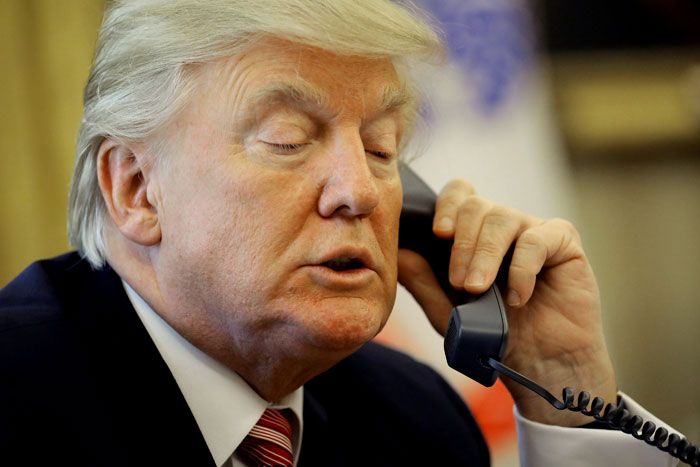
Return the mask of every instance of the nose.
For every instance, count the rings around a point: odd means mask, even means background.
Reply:
[[[379,202],[379,193],[376,176],[372,172],[361,138],[357,134],[341,136],[324,158],[328,165],[324,182],[318,204],[318,210],[321,216],[326,217],[337,215],[347,217],[365,217],[373,213]]]

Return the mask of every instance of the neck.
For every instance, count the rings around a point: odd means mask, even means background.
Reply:
[[[330,368],[355,350],[341,352],[325,350],[312,352],[307,349],[299,349],[297,345],[278,342],[272,345],[261,345],[260,341],[249,347],[228,336],[229,342],[219,346],[211,345],[218,340],[209,338],[199,339],[193,336],[183,336],[198,348],[237,373],[264,399],[270,402],[276,402],[293,392],[314,377]]]

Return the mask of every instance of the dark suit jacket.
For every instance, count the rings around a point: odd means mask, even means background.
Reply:
[[[109,267],[96,271],[74,253],[33,264],[0,292],[0,465],[141,466],[208,466],[215,465],[203,438],[179,388],[125,294],[118,276]],[[299,466],[489,465],[489,454],[477,425],[458,395],[432,370],[402,354],[371,342],[348,358],[304,385],[304,434]]]

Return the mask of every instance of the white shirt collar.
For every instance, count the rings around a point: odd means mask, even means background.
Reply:
[[[303,391],[301,387],[276,403],[270,403],[259,396],[238,374],[192,345],[164,321],[126,282],[122,280],[127,295],[161,355],[172,373],[186,401],[194,416],[217,466],[222,466],[231,456],[235,450],[259,419],[266,408],[289,408],[294,412],[300,425],[294,431],[293,445],[295,465],[298,459],[302,431]]]

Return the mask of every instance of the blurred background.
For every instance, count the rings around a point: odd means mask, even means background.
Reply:
[[[454,175],[470,179],[482,195],[541,216],[571,218],[580,230],[601,289],[606,334],[621,389],[696,443],[700,442],[700,352],[697,346],[700,323],[700,5],[695,0],[566,0],[421,0],[446,38],[450,59],[446,68],[424,71],[428,131],[425,153],[411,164],[437,190]],[[104,1],[100,0],[0,0],[0,287],[7,283],[32,261],[69,250],[65,229],[67,202],[76,133],[81,114],[81,92],[88,73]],[[511,403],[501,384],[486,391],[444,367],[440,341],[408,295],[402,292],[389,325],[378,338],[435,365],[469,401],[486,433],[497,466],[517,465]]]

